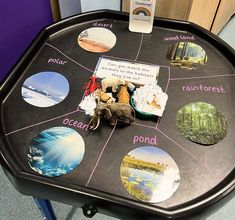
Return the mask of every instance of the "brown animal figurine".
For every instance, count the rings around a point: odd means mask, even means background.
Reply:
[[[114,126],[116,124],[117,120],[119,120],[128,124],[134,124],[134,110],[129,104],[121,103],[103,103],[99,102],[98,101],[97,106],[94,111],[94,115],[93,116],[89,123],[89,129],[91,130],[95,130],[99,127],[100,121],[101,118],[108,120],[110,125]]]
[[[127,85],[126,84],[123,86],[121,86],[121,88],[118,94],[117,95],[119,104],[120,103],[124,103],[129,104],[130,98],[130,96],[127,89]]]
[[[97,89],[95,93],[99,98],[100,100],[106,103],[110,103],[114,102],[114,99],[100,89],[98,89],[98,91]]]

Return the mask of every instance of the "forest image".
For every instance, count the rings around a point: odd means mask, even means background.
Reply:
[[[141,147],[136,149],[125,156],[122,162],[120,170],[120,174],[122,182],[126,190],[135,198],[145,202],[155,203],[163,201],[169,198],[176,190],[178,186],[179,182],[179,171],[177,166],[167,153],[154,147],[148,146],[150,147]]]
[[[179,110],[176,116],[176,121],[178,130],[188,139],[194,142],[199,143],[205,145],[210,145],[215,144],[221,141],[225,137],[227,133],[228,125],[227,121],[225,118],[213,105],[201,102],[191,103],[185,106]]]
[[[203,48],[196,44],[188,42],[179,42],[170,46],[168,49],[166,57],[171,63],[171,64],[184,69],[190,70],[194,70],[201,67],[202,66],[207,62],[207,56],[205,51]]]

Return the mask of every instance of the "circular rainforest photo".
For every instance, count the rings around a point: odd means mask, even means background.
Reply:
[[[52,177],[60,176],[71,172],[74,168],[80,164],[83,158],[85,150],[85,144],[83,138],[74,130],[70,128],[64,127],[52,127],[52,128],[45,130],[33,139],[29,148],[28,157],[29,166],[36,172],[42,175]]]
[[[66,78],[62,75],[56,72],[52,72],[48,71],[49,72],[40,72],[36,74],[33,75],[25,80],[21,89],[21,93],[24,100],[28,103],[34,106],[41,107],[48,107],[53,106],[63,101],[67,96],[69,92],[69,84]]]
[[[205,65],[207,61],[207,57],[206,52],[202,47],[196,44],[189,42],[178,42],[169,47],[167,52],[166,57],[170,62],[173,65],[180,68],[187,70],[195,70]]]
[[[217,143],[224,139],[227,133],[228,128],[228,124],[226,119],[223,114],[218,111],[213,105],[207,103],[201,102],[191,103],[186,105],[177,112],[176,119],[176,124],[178,129],[183,136],[192,141],[204,145],[212,145]]]
[[[77,41],[81,48],[82,48],[87,51],[91,52],[100,53],[107,52],[113,48],[115,46],[116,42],[116,37],[113,33],[113,32],[108,29],[99,27],[92,27],[80,33],[77,39]]]
[[[156,147],[150,146],[144,146],[135,149],[129,152],[124,158],[121,165],[120,170],[120,174],[122,182],[126,190],[135,198],[144,202],[155,203],[163,202],[172,196],[178,188],[180,180],[180,176],[178,166],[168,153]]]

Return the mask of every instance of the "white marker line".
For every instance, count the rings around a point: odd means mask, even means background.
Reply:
[[[134,123],[135,125],[148,128],[153,129],[157,129],[154,127],[150,126],[137,123]]]
[[[170,78],[170,81],[183,80],[194,79],[198,79],[211,78],[224,77],[228,77],[235,76],[235,74],[228,74],[226,75],[215,75],[209,76],[195,77],[180,78]]]
[[[167,93],[170,81],[171,75],[170,71],[170,67],[168,67],[168,78],[166,87],[165,92],[166,93]],[[158,117],[157,124],[156,123],[156,128],[154,129],[158,129],[159,124],[161,119],[161,117]]]
[[[138,58],[142,47],[143,41],[143,36],[144,36],[142,32],[141,37],[141,39],[138,51],[136,56],[135,60],[136,62]]]
[[[117,124],[117,121],[113,128],[112,133],[111,131],[110,135],[105,144],[103,147],[103,148],[100,154],[93,170],[92,171],[92,172],[86,184],[86,188],[88,186],[93,175],[99,163],[105,149],[109,141],[113,134]]]
[[[81,110],[75,110],[75,111],[67,113],[63,115],[52,118],[41,122],[30,125],[19,129],[13,131],[6,134],[5,135],[7,136],[14,133],[24,130],[29,128],[34,127],[38,125],[39,125],[55,120],[63,117],[74,113],[79,111]]]
[[[168,79],[165,91],[165,93],[167,93],[169,85],[171,78],[170,66],[169,68],[168,66]]]
[[[195,160],[203,165],[208,171],[210,173],[213,175],[216,175],[216,171],[212,172],[212,170],[208,167],[201,161],[189,151],[187,150],[171,138],[158,128],[157,127],[157,131],[158,131],[167,138],[179,147],[188,154]]]
[[[51,45],[47,43],[45,43],[46,45],[56,50],[61,53],[61,54],[67,58],[81,67],[93,73],[94,71],[84,66],[76,61],[69,57],[60,50],[54,46]]]

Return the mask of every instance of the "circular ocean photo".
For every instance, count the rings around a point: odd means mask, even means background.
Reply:
[[[204,145],[212,145],[217,143],[224,139],[227,133],[228,128],[228,124],[226,119],[223,114],[218,111],[213,105],[207,103],[201,102],[191,103],[186,105],[177,112],[176,119],[176,124],[178,129],[183,136],[188,139],[196,143]]]
[[[173,65],[180,68],[187,70],[195,70],[205,65],[207,61],[207,55],[205,50],[200,46],[194,43],[188,42],[178,42],[168,47],[166,57],[170,62]]]
[[[100,53],[107,52],[113,48],[116,43],[116,37],[113,33],[113,32],[108,29],[100,27],[92,27],[80,33],[77,39],[77,41],[81,48],[82,48],[87,51],[91,52]]]
[[[156,147],[150,146],[144,146],[135,149],[129,152],[124,158],[121,165],[120,170],[120,174],[122,182],[126,190],[135,198],[144,202],[153,203],[157,203],[162,202],[170,198],[175,192],[179,186],[180,178],[179,170],[177,165],[170,155],[164,151]]]
[[[85,144],[83,138],[74,130],[70,128],[64,127],[52,127],[52,128],[45,130],[33,139],[29,148],[28,157],[28,161],[31,168],[38,173],[45,176],[52,177],[60,176],[68,173],[72,171],[76,167],[80,164],[83,158],[85,150]]]
[[[65,99],[69,92],[69,84],[66,78],[62,75],[56,72],[51,72],[47,71],[49,72],[41,72],[31,76],[31,77],[27,78],[23,84],[21,91],[22,96],[25,101],[30,104],[34,106],[41,107],[48,107],[53,106],[59,103]]]

